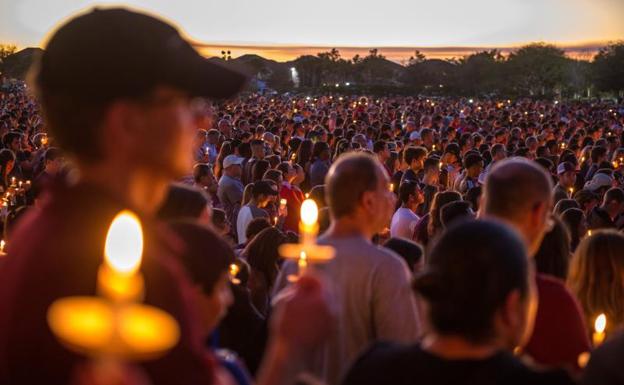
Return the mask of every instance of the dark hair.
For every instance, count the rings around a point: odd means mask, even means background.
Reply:
[[[582,234],[579,233],[579,227],[581,223],[585,220],[585,214],[581,209],[577,208],[569,208],[562,213],[560,217],[562,222],[566,225],[568,233],[570,237],[570,248],[571,252],[575,251],[580,241]]]
[[[423,250],[421,246],[414,242],[406,239],[400,238],[390,238],[382,245],[385,247],[392,250],[398,254],[406,263],[410,271],[414,271],[414,268],[417,263],[419,263],[423,256]]]
[[[570,237],[564,224],[559,218],[554,217],[555,224],[552,230],[545,234],[539,249],[535,256],[536,265],[538,273],[548,274],[564,280],[566,279],[567,275],[570,257]]]
[[[188,275],[194,283],[200,285],[205,293],[210,294],[213,290],[215,285],[223,273],[228,271],[229,266],[235,261],[234,253],[227,243],[207,227],[198,224],[190,221],[175,221],[170,224],[171,229],[185,242],[185,251],[179,255],[180,260],[185,268]]]
[[[244,255],[251,268],[263,274],[269,289],[273,286],[278,273],[278,262],[280,258],[278,250],[279,246],[286,242],[286,236],[279,229],[270,226],[261,231],[248,243],[243,252]]]
[[[379,163],[373,156],[363,153],[350,153],[340,157],[331,167],[326,179],[327,183],[325,189],[327,202],[334,218],[339,218],[353,213],[360,203],[363,194],[368,191],[375,191],[379,182],[377,169],[379,168]]]
[[[271,226],[268,218],[264,217],[258,217],[251,220],[247,226],[245,230],[245,235],[249,243],[255,236],[263,230]]]
[[[560,215],[566,210],[572,208],[579,208],[579,206],[578,202],[573,199],[563,199],[556,203],[553,211],[556,215]]]
[[[227,218],[224,210],[219,208],[213,208],[212,211],[212,215],[211,219],[213,226],[221,230],[225,226]]]
[[[461,195],[455,191],[450,190],[436,193],[432,201],[429,213],[429,221],[427,227],[427,231],[430,239],[437,234],[438,230],[442,229],[442,225],[440,217],[440,209],[445,205],[451,202],[456,201],[461,201],[462,199]]]
[[[405,148],[403,153],[403,157],[406,163],[409,165],[411,164],[413,160],[425,157],[427,154],[427,150],[423,147],[418,147],[410,146],[406,148]]]
[[[208,175],[212,174],[212,169],[210,165],[205,163],[198,163],[194,165],[193,170],[193,178],[196,183],[199,183],[200,179]]]
[[[473,343],[481,343],[496,337],[494,333],[493,317],[512,291],[518,290],[524,298],[528,292],[528,260],[524,244],[516,233],[503,224],[487,220],[459,222],[452,226],[434,243],[429,252],[426,267],[414,280],[414,290],[427,302],[429,311],[428,317],[431,325],[438,333],[460,335]]]
[[[202,212],[206,207],[209,201],[204,191],[193,187],[180,184],[171,184],[164,202],[157,213],[157,217],[167,221],[183,219],[195,219],[199,218]]]
[[[620,203],[624,202],[624,190],[621,189],[617,187],[613,187],[606,191],[603,201],[605,203],[609,203],[613,201]]]
[[[456,201],[445,204],[440,210],[440,221],[443,227],[447,228],[454,222],[460,220],[474,219],[475,215],[471,208],[470,202],[462,201]]]
[[[278,183],[280,178],[283,178],[283,175],[281,171],[274,169],[270,169],[265,172],[265,173],[262,179],[266,180],[270,180],[276,183],[277,184]],[[278,188],[280,187],[282,186],[278,186]]]
[[[419,187],[417,182],[415,181],[410,180],[406,180],[400,184],[399,189],[399,200],[404,204],[408,202],[411,195],[415,194],[417,190]]]

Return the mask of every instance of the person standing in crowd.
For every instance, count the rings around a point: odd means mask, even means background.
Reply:
[[[246,231],[248,224],[255,218],[263,217],[270,220],[269,213],[265,210],[268,204],[273,201],[278,194],[279,194],[276,185],[271,181],[261,180],[252,184],[252,196],[250,201],[239,210],[236,224],[238,243],[247,243]]]
[[[338,303],[336,331],[322,348],[318,349],[308,362],[305,369],[330,385],[337,384],[358,355],[373,341],[386,340],[401,342],[413,342],[420,336],[420,327],[416,306],[409,287],[410,274],[404,261],[392,251],[376,247],[370,242],[375,234],[382,231],[389,223],[395,203],[394,195],[389,189],[389,179],[383,167],[374,156],[362,153],[342,155],[332,166],[326,179],[326,197],[331,215],[331,227],[319,238],[318,243],[335,247],[335,259],[317,267],[329,281],[333,283],[332,291]],[[296,273],[297,264],[289,261],[283,264],[278,281],[277,290],[286,285],[288,276]]]
[[[220,179],[218,184],[217,195],[230,223],[236,223],[236,219],[242,202],[244,187],[240,179],[242,170],[241,163],[242,165],[243,158],[233,155],[228,155],[223,162],[223,174]]]
[[[566,162],[561,162],[557,167],[557,172],[558,182],[555,186],[553,190],[553,201],[555,205],[560,201],[564,199],[568,199],[573,197],[574,188],[576,179],[576,167],[572,163]]]
[[[528,254],[532,259],[539,249],[545,233],[551,230],[554,224],[551,217],[552,201],[552,179],[538,164],[523,158],[509,158],[498,163],[487,176],[483,196],[483,203],[481,209],[482,216],[486,218],[496,218],[513,226],[522,236],[527,246]],[[539,303],[532,336],[523,350],[539,364],[578,370],[578,356],[590,348],[586,331],[586,323],[577,301],[560,280],[539,274],[534,278],[537,284]]]
[[[620,229],[624,224],[624,218],[622,214],[624,211],[624,190],[616,187],[609,189],[605,194],[601,206],[594,207],[587,219],[589,229],[595,230],[605,228]]]
[[[213,384],[219,373],[213,359],[203,351],[197,311],[190,302],[192,287],[178,260],[182,248],[153,217],[164,198],[171,180],[185,175],[192,167],[192,147],[194,136],[192,98],[198,96],[218,99],[234,96],[245,85],[246,77],[202,58],[173,26],[147,15],[118,8],[90,11],[67,21],[51,35],[33,73],[33,81],[49,128],[60,148],[73,158],[79,173],[72,181],[62,180],[54,187],[40,209],[29,211],[15,229],[0,276],[0,384],[73,383],[72,377],[85,361],[84,357],[72,353],[55,338],[47,323],[46,313],[53,302],[66,296],[94,296],[108,227],[120,210],[130,209],[140,216],[145,240],[141,272],[145,278],[145,303],[158,307],[171,314],[180,325],[179,343],[164,356],[140,365],[152,385],[195,384]],[[297,363],[293,358],[318,344],[327,334],[331,318],[319,281],[312,277],[302,277],[290,301],[285,301],[273,320],[273,341],[267,349],[266,361],[258,377],[258,384],[278,384],[290,382]],[[169,151],[162,151],[163,142]]]
[[[301,190],[293,184],[297,177],[297,173],[296,168],[292,166],[289,162],[283,162],[278,165],[277,169],[282,172],[283,180],[280,190],[280,198],[286,200],[287,215],[284,221],[283,228],[286,231],[291,231],[298,232],[298,229],[300,210],[301,205],[305,197]]]
[[[390,231],[391,237],[396,237],[411,240],[416,226],[420,218],[416,213],[418,208],[424,201],[422,192],[419,187],[417,182],[408,180],[402,183],[399,188],[399,198],[401,205],[394,213],[391,220]]]
[[[312,163],[310,167],[310,188],[312,189],[316,186],[324,184],[325,177],[329,171],[331,154],[329,146],[326,142],[315,142],[313,149],[313,159]]]
[[[593,331],[593,322],[599,314],[604,313],[608,320],[606,334],[610,335],[621,330],[624,325],[624,235],[611,229],[596,231],[590,236],[582,240],[572,259],[570,266],[570,271],[567,282],[568,286],[578,299],[585,315],[586,319],[591,321],[587,333],[589,337]]]
[[[403,159],[407,166],[407,168],[403,174],[401,182],[408,180],[419,182],[422,176],[421,173],[424,167],[424,162],[427,155],[427,150],[422,147],[406,147],[403,153]]]
[[[427,327],[425,336],[419,344],[405,346],[377,343],[357,360],[345,377],[343,385],[391,384],[398,385],[419,384],[464,384],[537,385],[574,384],[564,371],[538,372],[531,369],[511,354],[514,348],[524,343],[530,331],[537,299],[529,262],[523,242],[513,230],[498,222],[484,221],[469,221],[453,226],[436,241],[428,254],[428,260],[423,272],[415,277],[413,289],[426,305],[423,309]]]

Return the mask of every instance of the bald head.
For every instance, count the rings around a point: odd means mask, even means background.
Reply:
[[[497,163],[488,174],[485,184],[483,208],[485,214],[513,221],[522,216],[539,203],[547,203],[550,208],[552,189],[552,181],[549,175],[536,163],[525,158],[511,158]]]
[[[343,155],[333,164],[328,173],[325,180],[326,190],[326,197],[332,217],[337,218],[352,214],[360,203],[362,195],[368,191],[373,191],[377,189],[380,178],[384,177],[384,172],[377,159],[370,155],[361,153],[351,153]]]

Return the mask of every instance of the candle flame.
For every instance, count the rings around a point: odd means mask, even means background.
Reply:
[[[301,217],[301,221],[306,225],[311,226],[317,223],[318,217],[318,209],[317,205],[314,200],[310,199],[306,199],[302,204],[300,213]]]
[[[607,321],[605,313],[601,313],[596,319],[594,325],[595,331],[598,333],[603,333],[605,330]]]
[[[136,272],[139,268],[143,251],[143,240],[142,227],[139,218],[133,213],[127,210],[124,210],[117,214],[112,222],[107,234],[105,246],[105,259],[108,266],[115,271],[126,275],[130,275]]]

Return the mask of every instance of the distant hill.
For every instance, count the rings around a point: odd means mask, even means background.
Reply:
[[[43,50],[39,48],[26,48],[11,55],[5,58],[0,67],[0,71],[6,76],[10,78],[25,79],[25,78],[30,67],[37,57],[43,53]]]

